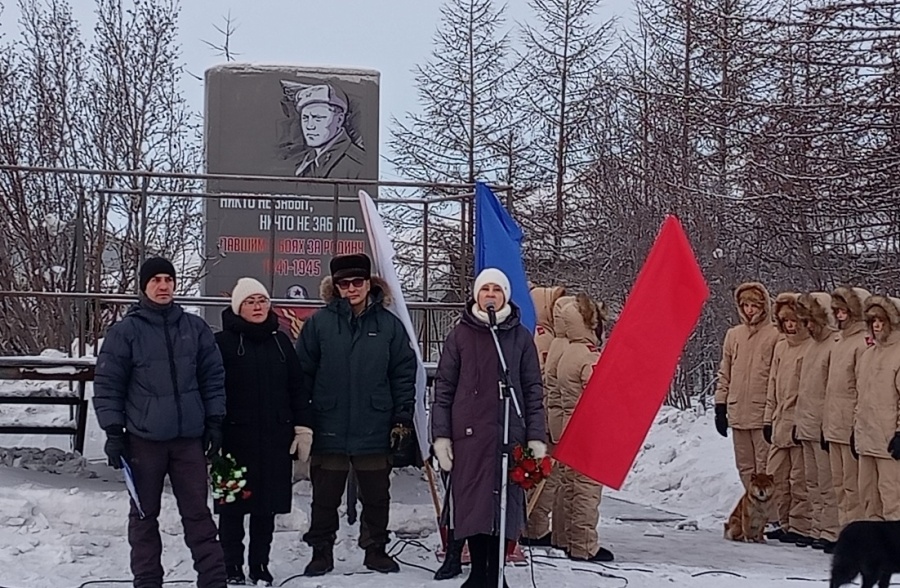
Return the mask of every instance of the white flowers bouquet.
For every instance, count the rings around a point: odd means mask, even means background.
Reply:
[[[246,489],[247,480],[245,479],[246,467],[240,467],[229,453],[224,456],[217,456],[213,458],[210,471],[212,494],[213,498],[220,504],[232,503],[239,499],[248,499],[251,495],[251,491]]]

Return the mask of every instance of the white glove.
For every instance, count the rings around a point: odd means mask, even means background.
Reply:
[[[532,440],[527,442],[527,447],[531,450],[533,454],[535,459],[540,460],[547,456],[547,446],[544,442],[536,440]]]
[[[309,458],[312,444],[313,432],[310,428],[302,426],[294,426],[295,436],[289,451],[291,455],[296,454],[301,462],[306,462]]]
[[[438,460],[441,469],[446,472],[450,472],[452,468],[453,462],[452,441],[448,438],[436,438],[433,443],[433,447],[434,453]]]

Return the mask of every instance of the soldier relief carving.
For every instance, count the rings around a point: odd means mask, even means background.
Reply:
[[[332,83],[311,84],[281,80],[283,92],[282,106],[287,119],[284,129],[285,138],[280,145],[281,154],[293,165],[295,175],[299,177],[322,178],[359,179],[365,156],[365,147],[359,128],[359,114],[358,107],[341,88]]]

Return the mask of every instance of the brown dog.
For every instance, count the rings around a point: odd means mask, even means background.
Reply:
[[[750,542],[765,543],[764,530],[768,520],[769,502],[773,495],[774,489],[774,478],[767,474],[758,474],[754,473],[751,477],[751,482],[748,490],[740,500],[724,526],[724,537],[728,540]]]

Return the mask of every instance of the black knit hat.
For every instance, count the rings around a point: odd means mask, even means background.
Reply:
[[[371,260],[366,254],[347,254],[333,257],[330,263],[330,268],[333,281],[338,281],[347,278],[358,278],[370,279],[371,275]]]
[[[172,276],[173,280],[176,279],[176,272],[174,267],[171,262],[164,258],[158,257],[148,259],[141,265],[139,275],[139,281],[140,291],[144,292],[149,281],[155,276],[159,274],[166,274]]]

